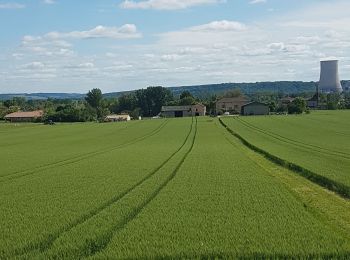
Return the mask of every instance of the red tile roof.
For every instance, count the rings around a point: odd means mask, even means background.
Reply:
[[[39,118],[43,116],[44,112],[41,110],[36,110],[38,111],[22,112],[16,112],[6,115],[5,118]]]

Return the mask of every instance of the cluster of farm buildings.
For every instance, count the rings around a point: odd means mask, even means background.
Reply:
[[[258,102],[250,102],[247,98],[243,96],[228,98],[222,98],[216,102],[216,114],[227,114],[234,113],[232,114],[251,115],[269,115],[269,106],[266,104]],[[202,116],[206,115],[206,106],[202,104],[194,104],[196,105],[184,106],[162,106],[161,116],[166,117],[177,117],[198,116]]]
[[[264,103],[253,101],[255,102],[251,102],[244,96],[240,96],[236,97],[226,98],[219,99],[216,103],[216,114],[240,114],[245,116],[250,115],[267,115],[270,113],[268,105]],[[306,101],[308,107],[312,109],[319,108],[319,93],[341,93],[343,90],[339,79],[338,68],[338,60],[329,60],[325,61],[321,61],[321,74],[320,79],[316,93],[312,98]],[[198,103],[198,104],[183,106],[163,106],[159,115],[159,117],[178,117],[201,116],[205,116],[207,113],[205,105]],[[40,111],[24,112],[16,112],[5,116],[5,120],[13,122],[31,122],[39,120],[43,117],[44,113],[41,109]],[[124,121],[130,121],[131,117],[127,114],[123,114],[121,115],[110,115],[105,118],[105,121],[109,122]],[[280,100],[280,105],[287,105],[293,102],[293,98],[285,98]]]
[[[218,115],[222,114],[226,115],[231,114],[240,114],[245,116],[254,115],[267,115],[270,113],[268,104],[254,101],[252,103],[246,96],[237,96],[239,97],[223,98],[219,99],[216,103],[216,114]],[[201,116],[207,115],[207,109],[205,105],[198,103],[198,104],[182,106],[163,106],[159,115],[160,117],[171,118]],[[44,115],[44,111],[38,110],[39,111],[23,112],[17,112],[6,115],[5,120],[12,122],[33,122],[40,121]],[[108,122],[130,121],[132,119],[129,114],[113,114],[106,116],[105,121]],[[318,103],[316,96],[306,101],[309,108],[316,108]],[[287,105],[293,101],[293,98],[284,98],[280,100],[280,105]]]
[[[269,114],[269,108],[266,104],[258,102],[250,102],[244,95],[239,97],[229,98],[223,98],[217,101],[216,106],[216,111],[222,111],[219,113],[233,113],[237,114],[240,113],[243,115],[265,115]],[[175,117],[205,116],[207,112],[206,106],[198,103],[198,104],[183,106],[163,106],[159,115],[159,116],[168,118]],[[23,112],[17,112],[9,114],[5,116],[5,120],[12,122],[34,122],[39,120],[44,116],[44,111],[38,110],[39,111]],[[131,119],[130,115],[126,114],[119,115],[110,115],[106,116],[105,121],[110,122],[126,121],[130,121]]]

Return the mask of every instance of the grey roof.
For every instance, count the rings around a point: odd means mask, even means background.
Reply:
[[[226,98],[222,98],[217,101],[218,102],[230,103],[233,102],[248,102],[248,99],[244,96],[240,96],[238,97]]]
[[[269,105],[261,102],[254,101],[249,103],[248,103],[242,106],[242,108],[247,106],[256,104],[259,105],[267,106]]]
[[[180,111],[187,111],[191,110],[192,106],[163,106],[162,108],[162,112]]]

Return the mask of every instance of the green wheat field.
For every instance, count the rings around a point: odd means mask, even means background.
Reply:
[[[308,115],[293,116],[234,117],[212,118],[208,117],[149,120],[107,124],[90,123],[62,124],[51,126],[36,124],[0,124],[0,259],[73,259],[222,258],[350,258],[350,113],[346,111],[315,111]]]

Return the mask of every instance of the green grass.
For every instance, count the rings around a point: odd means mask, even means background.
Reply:
[[[262,150],[287,162],[289,162],[305,170],[306,175],[315,175],[316,181],[321,183],[331,189],[338,191],[348,197],[350,197],[350,133],[348,129],[350,129],[350,115],[349,111],[317,111],[309,115],[297,116],[246,117],[234,118],[223,118],[222,121],[231,129],[249,143]]]
[[[261,155],[247,148],[221,125],[217,119],[204,118],[186,119],[160,120],[114,124],[65,124],[53,126],[31,125],[0,125],[1,168],[0,179],[0,234],[0,259],[53,259],[160,258],[199,258],[216,257],[227,258],[244,257],[271,258],[296,257],[303,258],[350,257],[350,202],[267,160]]]

